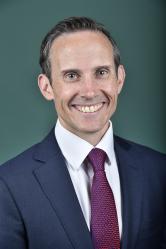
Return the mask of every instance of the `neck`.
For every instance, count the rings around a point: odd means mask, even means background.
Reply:
[[[104,133],[100,134],[101,133],[97,134],[96,133],[94,134],[89,133],[85,134],[86,133],[82,134],[74,134],[78,136],[92,145],[95,146],[98,144],[104,135],[106,131]]]
[[[63,126],[63,122],[60,122],[63,127],[72,133],[84,140],[91,144],[91,145],[96,146],[100,141],[108,129],[110,125],[109,121],[103,128],[103,129],[98,130],[94,131],[78,131],[75,129],[70,129],[64,125]]]

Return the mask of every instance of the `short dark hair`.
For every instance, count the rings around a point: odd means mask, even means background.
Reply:
[[[72,33],[80,31],[84,31],[88,30],[91,31],[100,32],[106,36],[112,44],[114,56],[114,60],[116,72],[117,73],[119,65],[120,65],[120,52],[115,41],[108,30],[105,28],[103,24],[97,22],[90,18],[84,17],[70,17],[68,18],[63,20],[56,24],[47,34],[43,40],[41,45],[39,62],[42,70],[42,73],[46,75],[50,81],[51,83],[51,65],[49,57],[50,50],[54,40],[63,34],[68,33]]]

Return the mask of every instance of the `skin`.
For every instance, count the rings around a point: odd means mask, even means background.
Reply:
[[[48,78],[44,74],[40,74],[38,78],[38,85],[43,96],[48,100],[53,100],[61,124],[68,130],[95,146],[101,139],[109,127],[109,120],[115,111],[116,109],[118,96],[122,89],[125,77],[125,72],[122,65],[119,66],[117,74],[116,74],[113,56],[113,50],[110,42],[101,32],[87,31],[81,31],[62,35],[60,37],[56,38],[52,45],[50,52],[51,72],[52,80],[51,84]]]

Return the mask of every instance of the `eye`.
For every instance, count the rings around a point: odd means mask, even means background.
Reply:
[[[109,74],[109,70],[104,68],[100,68],[102,69],[98,69],[96,72],[96,77],[99,78],[107,78]]]
[[[65,80],[70,81],[75,81],[80,78],[79,77],[79,76],[77,72],[69,72],[64,75]]]

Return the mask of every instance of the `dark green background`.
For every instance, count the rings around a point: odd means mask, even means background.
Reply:
[[[76,0],[65,1],[51,0],[0,0],[0,164],[24,150],[44,137],[54,124],[56,115],[52,104],[45,101],[41,96],[38,90],[37,83],[37,76],[40,71],[38,64],[39,50],[41,41],[46,32],[58,21],[66,17],[76,15],[86,15],[104,23],[111,31],[118,43],[121,50],[122,58],[127,73],[126,84],[120,97],[118,109],[113,119],[114,129],[117,134],[129,139],[146,145],[163,152],[166,152],[166,127],[165,106],[166,102],[165,97],[166,84],[165,79],[165,49],[166,45],[165,22],[165,15],[166,7],[165,0],[110,0],[94,1],[86,0],[82,1]]]

